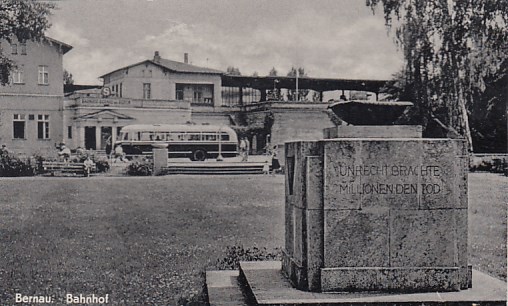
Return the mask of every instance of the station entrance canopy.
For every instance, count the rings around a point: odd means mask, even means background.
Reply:
[[[388,81],[386,80],[338,79],[324,78],[298,77],[298,89],[309,89],[319,92],[339,90],[367,91],[370,92],[379,93]],[[222,75],[222,86],[227,87],[251,88],[261,90],[267,90],[275,88],[296,89],[296,77],[282,76],[263,76],[259,77],[251,76],[244,76]]]

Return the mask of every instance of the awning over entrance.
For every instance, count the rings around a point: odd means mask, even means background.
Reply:
[[[111,120],[115,121],[120,120],[134,120],[134,118],[117,112],[112,110],[106,109],[105,110],[101,110],[85,114],[74,118],[76,121],[83,120]]]
[[[388,80],[342,79],[320,78],[298,77],[298,87],[301,89],[309,89],[320,92],[322,91],[345,90],[366,91],[378,93]],[[222,75],[222,86],[231,87],[248,87],[261,90],[266,90],[276,88],[283,88],[294,89],[296,85],[296,77],[280,76],[263,76],[259,77],[249,76],[242,76]]]

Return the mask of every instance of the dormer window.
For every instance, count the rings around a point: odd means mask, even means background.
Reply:
[[[17,44],[11,44],[11,53],[13,54],[17,54],[18,52],[17,48]]]

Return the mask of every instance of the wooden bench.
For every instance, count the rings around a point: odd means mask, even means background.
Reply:
[[[43,161],[42,164],[43,171],[45,174],[49,174],[53,175],[66,173],[76,175],[82,175],[86,177],[91,173],[96,172],[96,167],[95,163],[91,168],[90,171],[85,171],[84,163],[62,162],[47,161]]]

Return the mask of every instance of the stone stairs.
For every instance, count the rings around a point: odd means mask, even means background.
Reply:
[[[163,173],[167,175],[181,174],[202,175],[230,175],[263,174],[263,163],[247,162],[223,162],[225,163],[217,162],[192,162],[190,163],[168,163],[167,167],[163,168]]]
[[[293,288],[287,279],[281,274],[281,261],[260,261],[256,262],[240,262],[240,270],[206,271],[206,284],[210,306],[234,306],[263,305],[268,306],[299,305],[303,306],[344,305],[433,305],[437,306],[448,305],[506,305],[506,282],[494,278],[478,271],[473,269],[473,288],[456,292],[399,293],[395,292],[345,292],[325,293],[301,291]]]

